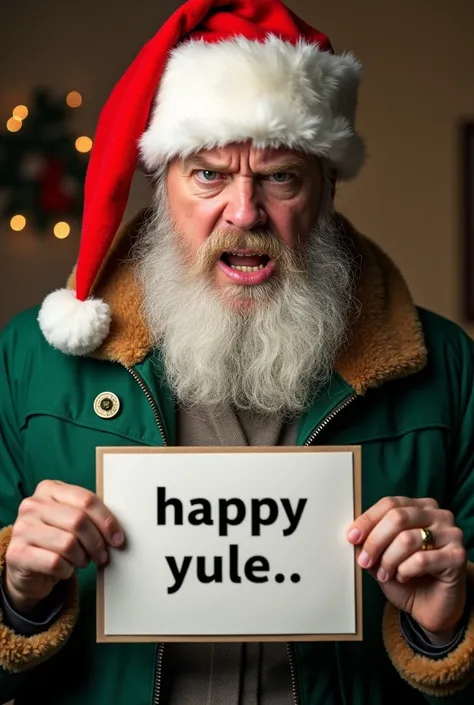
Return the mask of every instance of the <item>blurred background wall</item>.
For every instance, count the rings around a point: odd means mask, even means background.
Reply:
[[[472,333],[474,326],[463,320],[461,302],[462,289],[459,124],[463,118],[474,118],[474,0],[288,0],[289,6],[330,36],[336,51],[353,51],[366,68],[360,98],[359,127],[368,142],[369,160],[358,180],[339,189],[338,206],[355,225],[375,240],[390,254],[407,278],[416,302],[460,322]],[[45,85],[61,96],[75,89],[83,95],[83,105],[74,112],[74,129],[78,135],[93,136],[99,112],[112,87],[144,43],[180,3],[175,0],[143,0],[132,4],[115,0],[82,0],[78,2],[24,0],[2,4],[0,16],[0,103],[1,131],[15,104],[28,104],[30,92],[36,86]],[[63,283],[74,262],[78,244],[77,228],[65,239],[58,239],[50,233],[40,237],[28,228],[14,233],[6,222],[0,226],[0,326],[22,308],[38,303],[47,291]],[[139,176],[133,186],[127,214],[131,214],[149,199],[148,185]]]

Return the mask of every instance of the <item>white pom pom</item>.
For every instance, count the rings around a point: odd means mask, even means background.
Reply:
[[[75,291],[67,289],[59,289],[48,295],[44,300],[38,316],[38,320],[42,333],[50,345],[69,355],[85,355],[97,349],[105,339],[109,333],[111,317],[109,306],[100,299],[88,299],[84,301],[77,300]]]

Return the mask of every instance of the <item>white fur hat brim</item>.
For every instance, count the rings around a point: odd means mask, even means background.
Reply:
[[[258,148],[283,146],[323,157],[333,165],[339,179],[352,179],[361,168],[365,157],[364,143],[354,126],[361,66],[352,55],[336,55],[320,50],[317,44],[301,41],[293,44],[270,34],[264,42],[252,41],[239,37],[214,43],[198,40],[186,42],[173,50],[162,78],[155,104],[148,126],[139,143],[141,158],[147,171],[152,171],[177,156],[185,157],[199,150],[225,146],[230,143],[250,141]]]

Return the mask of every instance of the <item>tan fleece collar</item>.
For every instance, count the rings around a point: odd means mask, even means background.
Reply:
[[[427,354],[419,318],[404,279],[391,261],[376,245],[354,231],[348,222],[343,220],[343,226],[361,260],[361,271],[357,287],[357,296],[361,304],[361,313],[351,332],[349,343],[339,356],[335,370],[360,394],[391,379],[400,378],[419,371],[425,366]],[[141,293],[127,257],[147,211],[143,211],[132,221],[119,230],[108,259],[101,271],[93,295],[100,297],[109,304],[112,314],[112,324],[110,334],[104,343],[92,356],[130,366],[142,361],[152,348],[148,330],[140,315]],[[74,271],[68,282],[69,287],[74,288]]]

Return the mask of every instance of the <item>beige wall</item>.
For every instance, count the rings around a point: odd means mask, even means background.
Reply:
[[[302,0],[298,6],[302,9],[306,4],[308,14],[329,33],[338,49],[352,49],[365,66],[365,77],[361,93],[359,125],[368,142],[369,160],[358,181],[340,192],[340,208],[387,250],[404,272],[417,302],[456,320],[460,320],[461,281],[460,276],[460,233],[458,123],[462,116],[474,116],[474,43],[471,38],[474,25],[474,2],[467,0],[400,0],[393,2],[372,0],[319,3]]]
[[[337,51],[352,49],[366,67],[360,102],[359,125],[368,142],[369,160],[357,182],[341,187],[338,199],[340,209],[387,250],[404,272],[418,303],[460,321],[460,267],[459,172],[457,142],[458,120],[463,116],[474,116],[474,4],[473,0],[358,0],[317,0],[291,0],[290,6],[329,35]],[[132,5],[111,0],[83,0],[80,4],[26,1],[6,4],[2,11],[0,62],[3,69],[0,111],[5,118],[15,103],[26,100],[28,87],[45,82],[63,92],[77,87],[84,95],[86,102],[78,116],[78,131],[92,135],[99,110],[111,87],[142,45],[178,2],[142,0],[135,14]],[[25,306],[35,303],[52,287],[61,284],[73,262],[78,240],[73,237],[61,242],[49,236],[43,240],[22,233],[13,234],[4,228],[0,234],[0,324]],[[138,179],[133,190],[128,213],[143,204],[149,196],[145,184]]]

